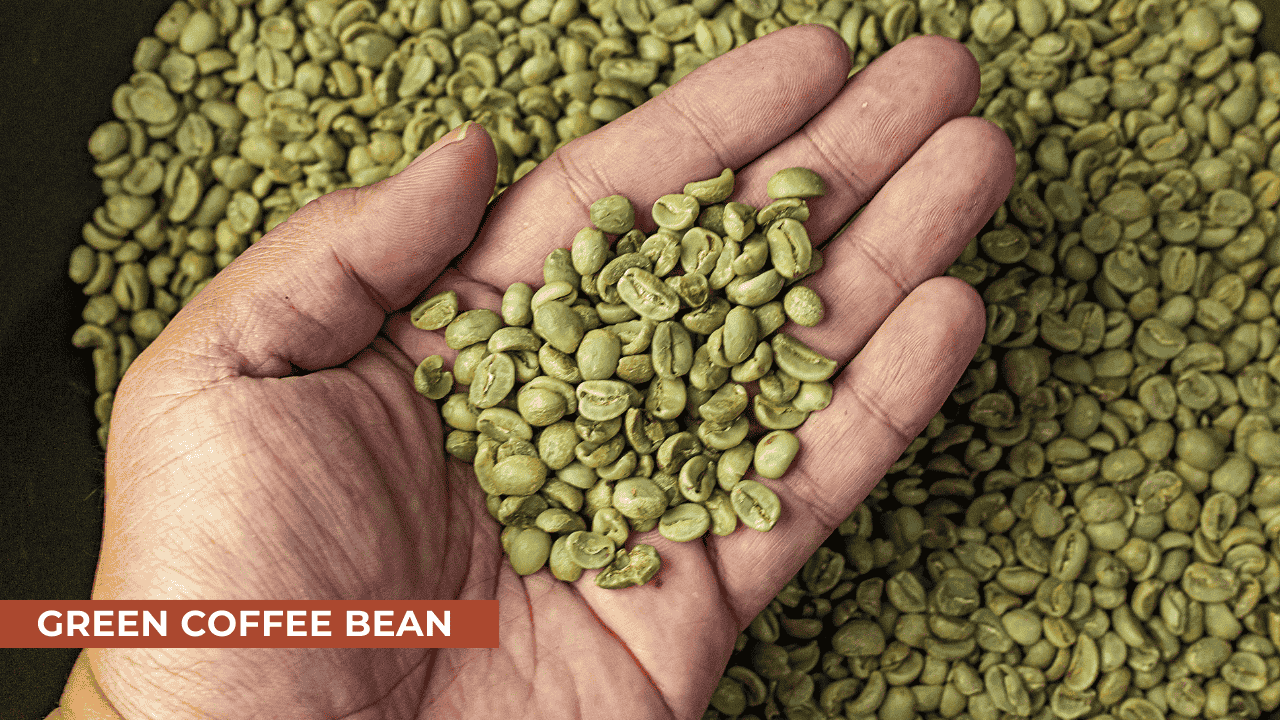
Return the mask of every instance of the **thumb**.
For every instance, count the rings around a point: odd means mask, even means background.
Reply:
[[[173,381],[193,381],[195,386],[234,376],[283,377],[296,367],[311,370],[340,365],[373,341],[388,313],[411,302],[474,238],[494,188],[497,159],[492,143],[481,127],[468,122],[436,142],[399,174],[371,186],[335,191],[307,205],[266,235],[229,265],[173,319],[166,329],[130,367],[131,375],[153,375],[136,371],[149,367],[166,377],[169,391]]]

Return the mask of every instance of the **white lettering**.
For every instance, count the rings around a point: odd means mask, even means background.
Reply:
[[[258,623],[249,617],[257,618],[259,611],[253,610],[242,610],[240,613],[240,636],[244,638],[247,634],[247,629],[251,627],[258,627]],[[234,622],[233,627],[234,630]]]
[[[94,611],[94,636],[107,637],[114,636],[114,632],[111,631],[112,612],[105,610]]]
[[[89,619],[88,613],[78,610],[73,610],[68,612],[67,617],[67,637],[75,636],[77,630],[82,636],[89,637],[88,629]]]
[[[312,629],[311,634],[314,636],[331,636],[332,632],[327,629],[330,623],[329,618],[332,611],[324,610],[314,612],[312,619]]]
[[[123,610],[118,613],[119,632],[119,636],[138,637],[138,631],[129,629],[137,624],[136,619],[132,619],[139,613],[135,610]]]
[[[48,637],[55,637],[61,634],[62,628],[61,622],[56,623],[53,630],[51,632],[46,625],[46,620],[51,617],[56,618],[61,618],[61,613],[55,610],[49,610],[41,614],[38,619],[38,627],[41,633]]]
[[[148,637],[152,628],[156,630],[159,636],[163,637],[167,636],[167,611],[161,610],[160,617],[158,624],[150,611],[145,611],[143,615],[144,627],[143,634]]]
[[[264,636],[269,638],[271,628],[275,627],[278,628],[283,627],[283,623],[279,620],[273,621],[271,616],[283,617],[285,611],[279,610],[267,610],[263,612],[263,620]]]
[[[420,637],[422,636],[422,630],[413,611],[409,609],[406,613],[396,633],[397,638],[403,635],[407,632],[411,632]]]
[[[304,616],[306,611],[298,610],[290,610],[287,614],[287,623],[286,634],[289,636],[306,636]]]
[[[219,637],[225,637],[234,632],[236,623],[235,617],[230,612],[223,610],[219,610],[209,616],[208,627],[210,632]],[[216,626],[216,620],[220,617],[224,617],[228,622],[228,628],[224,631],[220,631]]]
[[[370,630],[368,623],[368,615],[365,611],[354,610],[347,612],[347,631],[346,635],[349,637],[360,637],[368,635]],[[357,625],[361,628],[357,631]]]
[[[442,635],[447,637],[451,635],[451,622],[450,611],[446,610],[443,614],[443,623],[441,623],[439,618],[434,611],[428,611],[428,623],[427,636],[434,636],[433,626],[439,627]]]

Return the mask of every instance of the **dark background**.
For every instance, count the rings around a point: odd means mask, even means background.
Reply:
[[[66,275],[69,252],[80,240],[80,228],[102,200],[100,183],[90,170],[93,162],[84,146],[96,125],[111,119],[110,100],[115,87],[129,79],[135,43],[149,33],[171,0],[5,0],[0,3],[0,24],[6,35],[0,46],[0,413],[0,599],[85,599],[89,596],[101,533],[103,454],[98,445],[92,404],[96,397],[88,353],[71,348],[69,338],[79,323],[85,297]],[[78,651],[59,649],[0,649],[0,718],[33,720],[53,710]]]
[[[79,242],[80,228],[103,198],[85,144],[95,126],[112,118],[109,102],[115,87],[129,78],[134,45],[150,31],[171,0],[6,0],[0,3],[0,23],[6,37],[0,48],[0,402],[0,599],[84,599],[89,597],[101,531],[103,454],[98,445],[92,403],[96,397],[88,353],[73,349],[68,339],[79,323],[84,297],[65,274],[69,252]],[[0,720],[41,718],[54,708],[78,650],[0,649]],[[1268,16],[1263,45],[1280,48],[1280,0],[1255,0]]]

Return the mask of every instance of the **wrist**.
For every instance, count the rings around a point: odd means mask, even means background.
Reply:
[[[124,720],[105,697],[93,674],[89,664],[87,651],[82,651],[75,663],[61,697],[59,706],[43,720]]]

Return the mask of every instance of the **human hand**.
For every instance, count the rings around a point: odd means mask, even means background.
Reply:
[[[452,133],[401,174],[375,186],[331,194],[299,211],[216,277],[134,363],[117,392],[108,457],[104,540],[94,599],[498,599],[501,645],[498,649],[332,650],[95,650],[86,654],[104,695],[124,718],[275,717],[699,717],[739,633],[865,495],[941,405],[984,334],[984,306],[969,285],[940,275],[1003,200],[1013,179],[1012,149],[999,129],[967,115],[978,93],[978,67],[961,45],[939,38],[908,39],[847,82],[848,49],[830,30],[810,25],[778,31],[712,62],[646,105],[558,152],[486,209],[497,167],[493,147],[479,128]],[[589,202],[619,192],[641,209],[689,180],[715,176],[725,166],[737,169],[736,199],[762,205],[767,177],[782,167],[811,166],[827,180],[828,195],[811,201],[810,237],[826,240],[864,203],[852,228],[824,248],[825,268],[808,282],[825,300],[828,317],[819,328],[794,328],[795,336],[842,364],[833,403],[798,430],[804,449],[784,480],[768,483],[783,500],[783,517],[768,535],[747,530],[683,545],[646,535],[664,558],[654,583],[622,591],[600,590],[588,575],[571,585],[542,572],[521,578],[507,565],[470,466],[443,455],[441,421],[433,405],[413,391],[412,370],[429,353],[452,357],[440,334],[417,330],[400,311],[424,291],[457,290],[464,306],[497,308],[502,289],[514,281],[540,282],[541,259],[586,224]]]

